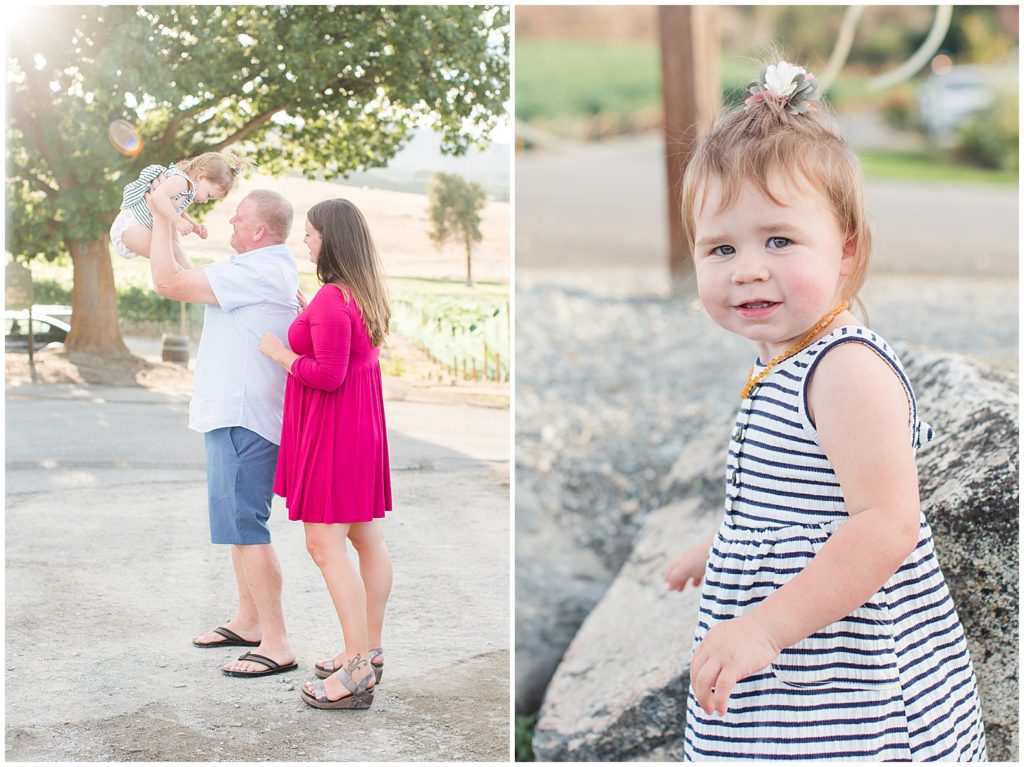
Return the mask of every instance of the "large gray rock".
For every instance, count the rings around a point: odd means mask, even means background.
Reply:
[[[529,489],[532,483],[524,481],[518,485],[516,504],[516,564],[515,575],[516,615],[515,709],[517,714],[532,714],[539,708],[546,687],[571,640],[586,617],[611,583],[612,574],[595,554],[577,545],[569,532],[559,525],[556,510],[547,507],[538,493]]]
[[[609,582],[575,572],[564,562],[551,558],[519,558],[516,562],[516,627],[515,706],[517,714],[531,714],[539,708],[546,688],[573,637],[588,614],[606,591]]]
[[[699,500],[691,499],[653,511],[639,536],[634,552],[596,609],[588,617],[568,649],[549,686],[534,734],[533,747],[537,761],[613,761],[646,758],[657,749],[661,758],[680,760],[686,701],[686,671],[700,593],[692,588],[681,594],[669,592],[663,579],[669,556],[713,532],[720,520],[716,508],[702,508]]]
[[[573,640],[549,686],[535,731],[534,750],[538,760],[637,760],[681,758],[689,657],[699,598],[696,589],[679,594],[666,592],[663,576],[669,560],[685,546],[712,531],[720,520],[721,484],[716,505],[707,503],[709,476],[722,473],[722,443],[712,438],[696,439],[665,481],[685,495],[685,499],[650,513],[627,563]],[[901,355],[919,398],[922,416],[935,428],[937,439],[920,451],[918,461],[923,506],[935,533],[938,556],[968,636],[982,701],[990,760],[1015,761],[1018,755],[1018,425],[1017,375],[958,356],[903,351]]]
[[[977,676],[985,723],[989,758],[997,761],[1016,760],[1019,747],[1019,570],[1019,382],[1017,373],[972,363],[962,357],[900,350],[903,363],[918,395],[920,412],[936,431],[935,441],[918,452],[918,464],[923,508],[934,533],[937,556],[964,626]]]

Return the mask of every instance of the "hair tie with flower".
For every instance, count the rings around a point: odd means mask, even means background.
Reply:
[[[778,64],[769,65],[762,73],[759,81],[753,81],[748,84],[747,91],[751,94],[744,102],[746,110],[757,103],[770,99],[783,105],[789,114],[800,115],[810,110],[810,101],[820,99],[814,76],[804,69],[781,60]]]
[[[228,164],[232,177],[238,177],[245,169],[249,168],[256,167],[256,163],[249,158],[234,154],[226,153],[224,155],[225,160]]]

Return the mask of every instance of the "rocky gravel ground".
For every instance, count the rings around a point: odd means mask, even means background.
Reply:
[[[688,441],[729,420],[739,400],[739,391],[755,354],[751,343],[720,329],[702,312],[694,290],[677,298],[667,296],[662,272],[620,269],[587,274],[534,270],[517,274],[516,305],[516,497],[528,497],[581,547],[595,552],[612,574],[624,563],[644,514],[673,500],[669,473]],[[1018,291],[1015,277],[994,277],[873,275],[862,294],[871,326],[891,342],[976,356],[1016,370],[1018,363]],[[517,547],[517,556],[538,553]],[[525,546],[536,546],[536,539],[524,539]]]

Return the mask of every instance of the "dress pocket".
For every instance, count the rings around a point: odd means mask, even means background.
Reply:
[[[894,629],[884,592],[879,591],[866,603],[848,615],[782,651],[770,667],[774,675],[785,685],[802,688],[828,687],[842,689],[876,689],[899,687],[899,670],[895,648]],[[817,528],[805,529],[798,534],[781,536],[773,545],[773,557],[778,558],[788,554],[791,564],[802,559],[800,570],[807,565],[839,525],[830,523]]]
[[[872,601],[840,620],[784,650],[771,665],[771,670],[780,681],[791,687],[830,687],[844,689],[874,689],[899,687],[899,675],[892,624],[885,606]]]

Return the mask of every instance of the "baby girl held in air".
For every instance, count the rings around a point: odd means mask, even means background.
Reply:
[[[810,759],[985,761],[986,749],[979,699],[963,630],[935,556],[931,530],[921,511],[914,450],[931,438],[931,428],[920,419],[912,386],[891,346],[849,311],[866,277],[870,243],[860,163],[834,126],[810,73],[782,61],[766,68],[743,105],[724,115],[699,147],[686,170],[683,187],[684,230],[693,255],[700,299],[711,320],[755,343],[757,358],[737,399],[739,410],[727,453],[725,515],[717,534],[684,550],[671,564],[666,577],[673,590],[703,583],[690,674],[684,751],[687,760]]]
[[[138,178],[124,187],[120,212],[113,222],[110,232],[111,240],[118,254],[124,258],[149,257],[153,220],[146,200],[149,195],[155,206],[174,224],[172,246],[174,257],[180,264],[187,267],[191,266],[178,237],[194,233],[203,239],[207,237],[206,227],[194,221],[186,212],[193,202],[202,204],[211,200],[222,199],[228,194],[242,169],[251,163],[246,159],[217,152],[207,152],[169,166],[151,165],[143,169]]]

